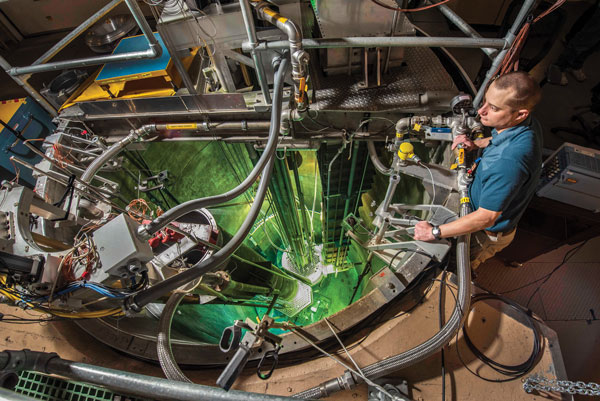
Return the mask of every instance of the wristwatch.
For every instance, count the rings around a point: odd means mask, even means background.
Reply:
[[[442,239],[441,235],[441,231],[438,225],[432,225],[432,234],[436,240],[440,240]]]

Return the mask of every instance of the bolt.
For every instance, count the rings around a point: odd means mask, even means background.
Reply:
[[[288,386],[287,391],[291,393],[293,390],[290,386],[289,388]]]

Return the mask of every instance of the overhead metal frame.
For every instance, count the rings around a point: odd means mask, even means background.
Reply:
[[[498,69],[515,40],[520,29],[536,3],[536,0],[525,0],[509,31],[504,38],[498,39],[483,38],[479,33],[447,6],[441,5],[439,11],[464,33],[470,36],[465,38],[455,37],[352,37],[333,39],[302,39],[302,47],[306,49],[331,48],[358,48],[385,47],[447,47],[470,48],[480,48],[493,60],[492,64],[472,103],[477,108],[481,102],[487,86]],[[286,41],[277,41],[257,43],[251,40],[242,44],[242,51],[251,52],[286,49],[290,44]],[[248,21],[245,21],[249,30]],[[498,53],[495,49],[500,49]]]
[[[38,102],[47,111],[53,116],[57,116],[57,110],[36,90],[28,82],[30,75],[36,73],[88,66],[98,65],[111,62],[161,57],[162,48],[155,37],[142,12],[135,0],[113,0],[81,24],[45,53],[30,66],[26,67],[12,67],[7,60],[0,56],[0,65],[11,77],[21,87]],[[123,1],[126,3],[132,15],[148,42],[149,47],[147,50],[78,59],[47,63],[51,59],[76,38]]]

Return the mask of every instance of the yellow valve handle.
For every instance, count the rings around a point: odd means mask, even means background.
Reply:
[[[458,151],[458,164],[460,165],[464,165],[465,161],[465,151],[463,148],[459,148]]]

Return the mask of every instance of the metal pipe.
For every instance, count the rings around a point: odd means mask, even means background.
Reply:
[[[306,82],[308,73],[307,66],[309,59],[308,53],[303,49],[301,29],[291,20],[284,17],[275,11],[269,8],[269,4],[263,1],[252,1],[251,3],[264,20],[274,25],[288,36],[288,47],[290,51],[292,71],[292,78],[294,82],[295,92],[295,100],[299,110],[305,110],[309,103],[305,97]]]
[[[42,97],[40,93],[33,88],[27,81],[20,78],[16,76],[8,75],[21,87],[52,116],[54,117],[58,116],[58,112],[47,100]],[[7,60],[0,56],[0,66],[3,70],[8,71],[13,68],[8,62]]]
[[[238,122],[231,121],[217,122],[206,122],[172,123],[156,124],[155,126],[157,131],[179,130],[182,131],[191,131],[208,132],[212,130],[239,130],[243,131],[252,130],[268,130],[270,126],[270,121],[249,121],[243,120]]]
[[[392,174],[393,170],[392,168],[389,168],[384,165],[379,158],[375,146],[374,141],[367,141],[367,145],[369,154],[371,161],[376,169],[382,174],[388,176]]]
[[[254,201],[244,221],[236,233],[227,244],[209,258],[198,263],[186,270],[147,289],[141,291],[125,300],[124,307],[136,311],[165,294],[185,284],[218,267],[227,260],[241,244],[250,231],[261,209],[269,184],[275,159],[275,155],[283,99],[283,84],[287,70],[287,60],[283,58],[275,75],[274,95],[269,138],[265,151],[248,177],[237,187],[227,193],[211,197],[203,198],[187,202],[169,210],[148,225],[140,227],[147,233],[152,234],[169,223],[195,209],[228,201],[238,196],[246,190],[256,181],[258,174],[262,172],[262,176],[258,186]]]
[[[40,175],[45,176],[52,180],[65,186],[69,185],[68,184],[69,177],[57,172],[51,170],[45,171],[38,168],[31,164],[17,158],[12,155],[9,159],[25,167],[30,169]],[[101,199],[103,198],[102,192],[103,193],[108,196],[114,196],[115,194],[107,190],[100,188],[95,188],[88,184],[80,182],[76,177],[74,181],[81,185],[81,186],[90,190],[93,188],[98,192],[94,195]],[[76,188],[77,191],[81,191],[83,193],[83,189]]]
[[[9,390],[5,388],[0,387],[0,400],[11,401],[34,401],[38,400],[36,398],[32,398]]]
[[[473,38],[482,38],[482,36],[448,6],[444,4],[438,6],[438,10],[447,17],[450,22],[451,22],[465,34]],[[492,58],[497,51],[492,48],[480,48],[488,57]],[[427,0],[429,4],[433,4],[431,0]]]
[[[509,46],[505,39],[471,38],[438,37],[434,36],[426,37],[416,36],[396,36],[392,37],[358,37],[331,39],[302,39],[302,47],[305,49],[318,49],[352,47],[455,47],[478,48],[487,47],[497,49],[503,49]],[[281,50],[289,48],[289,42],[282,40],[268,42],[263,42],[254,48],[258,51],[273,50]],[[242,44],[242,50],[248,53],[251,49],[247,41]]]
[[[252,58],[250,58],[244,55],[239,53],[239,52],[228,49],[222,49],[222,52],[225,56],[226,57],[238,62],[239,63],[252,68],[256,68],[256,66]]]
[[[389,220],[385,217],[382,222],[380,217],[382,213],[387,213],[393,196],[395,192],[397,186],[400,181],[400,176],[397,171],[393,171],[389,179],[389,183],[384,199],[378,208],[376,212],[377,218],[379,220],[379,224],[373,223],[379,227],[374,241],[376,244],[380,243],[389,225]],[[394,161],[393,165],[396,165],[395,161],[396,161],[397,156],[394,156]]]
[[[67,35],[46,52],[35,61],[31,65],[37,65],[46,63],[51,59],[82,33],[102,18],[124,0],[112,0],[112,1],[99,10]]]
[[[271,98],[268,83],[266,79],[264,68],[261,61],[261,55],[254,48],[258,45],[258,41],[256,33],[251,9],[248,0],[240,0],[240,6],[248,38],[251,54],[254,64],[254,66],[261,90],[266,104],[271,104]]]
[[[47,363],[46,372],[66,377],[70,379],[100,385],[127,394],[148,398],[164,400],[197,401],[287,401],[291,398],[286,397],[231,390],[228,392],[220,388],[188,383],[178,382],[160,378],[112,369],[70,361],[59,358],[53,358]]]
[[[98,155],[97,153],[90,151],[71,146],[65,145],[60,144],[59,146],[65,149],[70,150],[76,153],[80,153],[88,156],[97,157]],[[103,149],[98,149],[98,151],[101,151]]]
[[[62,163],[65,167],[65,169],[74,171],[75,172],[81,174],[83,174],[85,170],[72,164],[63,161],[61,162],[53,158],[50,159],[57,163]],[[117,182],[112,181],[100,176],[94,176],[94,180],[96,180],[113,188],[117,188],[118,186]],[[94,157],[98,157],[97,153]],[[64,174],[60,175],[64,176]]]
[[[187,71],[178,55],[175,47],[167,30],[165,30],[161,24],[157,26],[158,31],[162,38],[174,64],[181,78],[183,83],[189,94],[196,95],[197,93],[196,89]],[[159,19],[157,16],[157,20]],[[196,98],[193,99],[197,100]]]
[[[42,72],[97,65],[113,62],[151,58],[159,58],[162,54],[162,48],[152,31],[135,0],[124,0],[129,8],[133,16],[147,40],[149,45],[149,49],[142,51],[137,51],[120,54],[113,54],[106,56],[100,56],[42,64],[34,65],[26,67],[13,67],[7,70],[7,73],[12,76],[17,76]]]
[[[120,54],[114,54],[106,56],[99,56],[87,58],[69,60],[30,66],[26,67],[14,67],[7,71],[11,76],[16,76],[39,73],[49,71],[55,71],[74,68],[91,66],[114,62],[158,57],[152,48],[144,51],[137,51]]]
[[[395,36],[395,31],[396,31],[399,14],[399,10],[395,10],[394,12],[391,29],[390,36],[391,37]],[[384,64],[383,70],[384,74],[386,74],[388,70],[391,53],[392,49],[388,47],[386,54],[386,58]],[[351,64],[351,59],[349,54],[349,67]]]
[[[304,49],[330,48],[345,48],[356,47],[360,48],[383,47],[442,47],[477,48],[490,48],[503,49],[509,46],[506,39],[472,38],[444,37],[406,37],[397,36],[393,37],[355,37],[323,39],[303,39],[301,43]],[[254,48],[258,51],[275,50],[281,50],[289,48],[289,42],[283,41],[262,42]],[[242,51],[249,52],[252,47],[245,41],[242,45]]]
[[[477,109],[480,105],[488,85],[500,66],[513,43],[523,23],[536,3],[537,0],[525,0],[513,24],[503,40],[505,41],[507,45],[505,49],[498,53],[494,59],[490,68],[487,72],[485,78],[480,87],[473,101],[473,106]]]

